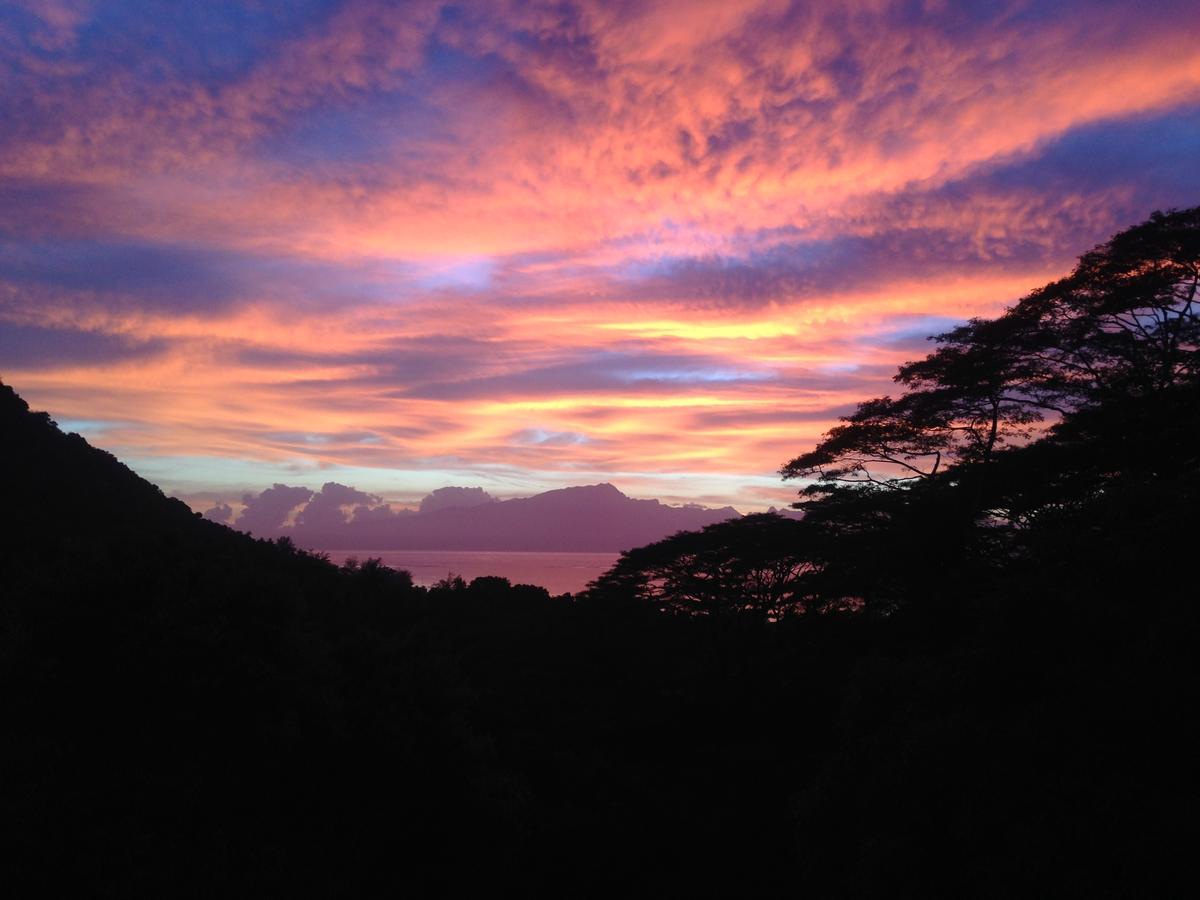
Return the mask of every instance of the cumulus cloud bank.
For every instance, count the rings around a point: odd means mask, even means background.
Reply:
[[[475,550],[551,550],[614,552],[645,544],[681,530],[694,529],[740,515],[731,507],[713,509],[697,504],[678,506],[628,497],[609,483],[548,491],[531,497],[499,501],[478,487],[442,487],[425,496],[418,510],[397,509],[353,488],[329,482],[318,493],[277,484],[258,495],[243,497],[246,508],[232,526],[264,538],[287,536],[303,547],[323,550],[452,549]],[[273,526],[256,532],[252,525],[275,522]],[[218,504],[217,512],[229,506]]]
[[[308,502],[313,495],[312,491],[306,488],[289,486],[278,483],[256,495],[246,494],[242,499],[244,507],[236,522],[239,529],[262,536],[267,536],[278,533],[288,521],[293,510]]]
[[[437,489],[422,499],[419,508],[420,513],[430,513],[440,509],[455,508],[467,508],[495,502],[495,498],[479,487],[465,487],[450,486]]]

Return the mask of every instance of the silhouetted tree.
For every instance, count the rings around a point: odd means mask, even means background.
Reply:
[[[617,563],[589,587],[589,594],[598,597],[614,594],[645,601],[664,611],[692,615],[716,616],[745,613],[774,621],[807,610],[814,604],[823,608],[831,604],[805,594],[804,577],[815,570],[814,561],[803,552],[803,523],[769,512],[711,525],[698,532],[681,532],[665,540],[623,553]]]
[[[938,475],[950,464],[991,462],[1001,446],[1026,443],[1047,413],[1057,420],[1078,410],[1125,397],[1143,397],[1195,379],[1200,341],[1200,309],[1195,300],[1200,271],[1200,208],[1154,214],[1149,221],[1121,233],[1082,257],[1071,276],[1036,290],[995,320],[978,319],[935,338],[942,345],[925,359],[902,366],[895,379],[908,390],[900,397],[866,401],[812,449],[782,466],[783,478],[814,478],[802,507],[848,485],[858,489],[900,488]]]
[[[992,577],[1019,559],[1032,558],[1030,527],[1084,515],[1087,505],[1112,492],[1115,478],[1129,485],[1155,454],[1163,464],[1169,408],[1190,409],[1200,343],[1200,312],[1196,300],[1200,255],[1200,209],[1160,213],[1084,255],[1070,276],[1034,291],[996,319],[978,319],[935,338],[940,346],[925,358],[901,366],[895,378],[904,393],[865,401],[810,450],[783,465],[782,477],[809,479],[795,506],[806,512],[802,522],[785,525],[757,519],[684,534],[627,553],[590,591],[635,598],[661,609],[711,615],[746,610],[773,620],[796,610],[852,607],[888,613],[915,599],[932,608],[951,601],[961,580]],[[1146,437],[1146,460],[1122,458],[1120,429],[1134,424]],[[1160,410],[1155,422],[1134,414],[1137,403]]]

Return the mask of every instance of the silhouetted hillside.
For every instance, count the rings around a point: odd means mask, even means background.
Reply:
[[[279,543],[256,540],[202,519],[78,436],[62,434],[45,413],[32,413],[10,387],[0,384],[0,495],[3,499],[4,538],[0,555],[0,680],[2,793],[9,828],[0,861],[9,889],[50,894],[83,884],[92,893],[132,896],[209,896],[213,893],[284,889],[330,894],[381,884],[403,886],[449,860],[453,840],[504,826],[504,777],[488,775],[492,762],[463,714],[468,695],[455,664],[416,630],[398,631],[399,600],[412,595],[411,578],[373,565],[345,571]]]
[[[129,579],[149,560],[192,569],[198,552],[239,557],[249,554],[274,555],[268,546],[233,534],[197,516],[183,502],[166,498],[156,486],[140,478],[110,454],[91,447],[77,434],[62,434],[47,413],[31,413],[26,403],[7,385],[0,384],[0,468],[5,506],[4,573],[11,584],[77,577],[92,587],[118,587],[121,579]],[[208,568],[215,560],[207,557],[195,568]]]

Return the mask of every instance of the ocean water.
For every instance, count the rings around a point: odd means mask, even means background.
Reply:
[[[576,593],[609,568],[620,556],[615,553],[473,551],[379,550],[325,550],[333,562],[340,564],[350,557],[359,559],[378,558],[387,566],[410,571],[416,584],[427,586],[450,575],[458,575],[468,581],[480,576],[491,575],[505,577],[515,584],[523,583],[544,586],[551,594]]]

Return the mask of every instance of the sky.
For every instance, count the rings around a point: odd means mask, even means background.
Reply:
[[[0,4],[0,376],[31,403],[198,509],[279,483],[317,488],[332,480],[404,505],[443,485],[478,485],[500,498],[607,480],[633,496],[760,510],[795,498],[776,471],[863,399],[888,393],[896,366],[930,351],[926,336],[1001,310],[1030,290],[1069,271],[1077,255],[1156,210],[1200,203],[1200,2],[1172,2],[741,2],[317,2],[26,1]]]

